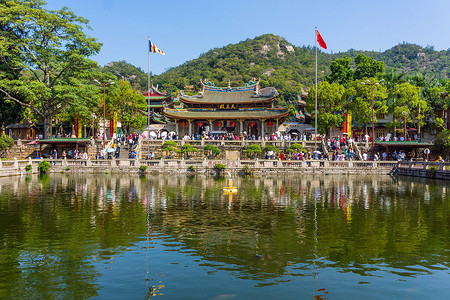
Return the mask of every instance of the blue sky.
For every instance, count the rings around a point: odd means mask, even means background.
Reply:
[[[384,51],[404,41],[424,46],[431,45],[437,50],[446,50],[450,48],[450,0],[387,0],[369,1],[343,0],[339,1],[325,0],[228,0],[224,1],[186,0],[47,0],[47,9],[59,9],[66,5],[78,15],[88,19],[93,30],[87,31],[88,35],[96,38],[103,43],[101,53],[93,58],[102,66],[112,61],[124,60],[148,72],[147,36],[167,55],[151,53],[150,58],[150,70],[157,74],[196,58],[211,49],[235,43],[267,33],[272,33],[283,37],[296,46],[314,45],[314,27],[317,26],[328,46],[327,53],[347,51],[348,49]]]

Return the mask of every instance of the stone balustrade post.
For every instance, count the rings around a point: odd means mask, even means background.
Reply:
[[[444,163],[442,162],[440,162],[439,170],[442,171],[444,170]]]
[[[110,163],[110,166],[114,167],[116,164],[116,160],[114,156],[113,156]]]
[[[91,167],[92,167],[92,162],[89,157],[86,162],[86,166]],[[67,162],[65,158],[64,160],[67,165]]]
[[[135,162],[135,167],[140,168],[141,164],[140,159],[136,159]]]
[[[348,161],[348,166],[349,168],[353,168],[353,161],[351,160]]]
[[[323,164],[324,168],[328,168],[329,166],[329,161],[327,160],[323,160]]]
[[[284,167],[283,166],[283,161],[279,158],[277,163],[277,167],[280,168]]]
[[[18,161],[16,157],[14,157],[14,167],[15,169],[19,169]]]
[[[179,163],[180,168],[184,170],[185,168],[186,170],[186,164],[184,159],[183,157]]]
[[[0,170],[2,167],[2,160],[0,158]]]
[[[63,158],[62,162],[62,166],[65,167],[67,166],[67,159],[65,158]]]

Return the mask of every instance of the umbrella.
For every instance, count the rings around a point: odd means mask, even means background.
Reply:
[[[317,150],[313,151],[314,154],[321,154],[321,152]]]
[[[106,152],[110,153],[108,152],[115,152],[114,148],[108,148],[107,147]]]
[[[34,140],[28,143],[25,144],[27,145],[37,145],[38,144],[37,140]]]
[[[157,136],[155,132],[151,131],[153,132],[150,132],[150,136],[155,137]]]

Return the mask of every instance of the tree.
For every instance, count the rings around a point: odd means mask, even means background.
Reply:
[[[0,59],[9,70],[20,69],[23,75],[17,79],[13,79],[0,75],[0,91],[6,95],[9,99],[31,110],[42,118],[44,122],[44,136],[49,138],[52,118],[69,106],[79,106],[89,104],[95,91],[93,85],[86,85],[86,80],[91,78],[90,70],[98,65],[93,61],[87,58],[100,52],[101,45],[96,39],[86,36],[83,31],[89,22],[85,19],[77,16],[67,8],[55,11],[42,8],[45,2],[38,0],[18,0],[16,1],[6,1],[0,8],[0,27],[8,29],[1,31]]]
[[[167,155],[170,159],[172,152],[177,152],[178,148],[178,144],[174,141],[171,140],[165,141],[163,145],[162,144],[163,150],[167,152]]]
[[[384,72],[384,63],[379,61],[377,61],[372,57],[368,57],[363,54],[359,54],[355,59],[356,68],[354,74],[354,78],[358,80],[367,78],[376,77],[380,74]]]
[[[220,155],[220,149],[212,145],[209,144],[204,147],[204,154],[209,157],[214,157],[214,158]]]
[[[193,153],[197,153],[198,151],[198,149],[187,143],[183,145],[180,151],[183,155],[184,153],[187,159],[189,155]]]
[[[440,155],[444,156],[446,161],[450,161],[450,130],[444,130],[439,134],[437,135],[433,145],[433,152],[435,152],[439,155]]]
[[[138,93],[133,89],[128,81],[123,80],[119,80],[118,87],[118,91],[112,95],[109,99],[108,104],[110,111],[117,112],[118,119],[121,123],[126,132],[130,132],[130,128],[135,128],[139,129],[143,127],[147,122],[146,114],[147,104],[144,96]]]
[[[348,105],[348,109],[352,115],[352,121],[356,123],[360,127],[364,126],[367,135],[367,124],[371,123],[372,119],[372,86],[368,85],[363,85],[360,80],[355,80],[350,85],[345,94],[345,97],[351,99]],[[374,124],[377,123],[376,114],[379,113],[387,113],[387,104],[386,106],[387,93],[386,89],[383,85],[379,84],[373,86],[374,106]],[[376,78],[370,78],[369,82],[375,82]]]
[[[260,146],[256,144],[251,144],[248,149],[245,150],[245,152],[249,158],[252,158],[259,157],[259,156],[262,152],[261,148]]]
[[[344,96],[345,90],[343,86],[337,83],[330,83],[325,81],[318,84],[318,91],[317,95],[318,103],[318,132],[322,134],[327,133],[329,136],[329,131],[333,126],[338,127],[343,125],[343,119],[342,112],[346,103]],[[307,101],[307,111],[315,111],[315,86],[309,90]],[[314,124],[316,118],[313,118],[312,123]]]
[[[343,58],[339,58],[335,60],[330,64],[330,68],[331,74],[326,76],[326,80],[331,83],[335,82],[340,84],[346,87],[353,81],[354,76],[354,72],[351,68],[352,59],[344,55]]]
[[[0,136],[0,152],[3,156],[4,153],[5,155],[7,154],[7,150],[14,146],[14,139],[9,136],[4,134]]]
[[[393,113],[396,118],[400,119],[404,118],[403,112],[407,112],[406,118],[406,122],[415,122],[419,135],[420,133],[420,127],[424,125],[423,119],[425,114],[430,108],[427,101],[420,97],[420,88],[409,83],[404,83],[395,86],[391,93],[394,100],[389,107],[389,111]]]

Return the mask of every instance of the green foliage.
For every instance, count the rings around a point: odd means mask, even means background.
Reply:
[[[226,165],[218,163],[216,164],[215,164],[213,168],[217,171],[219,171],[219,172],[224,170],[226,169]]]
[[[318,132],[322,134],[326,133],[330,129],[334,126],[342,126],[344,120],[341,112],[344,108],[346,103],[344,96],[345,90],[343,86],[337,83],[330,83],[325,81],[318,84],[317,94],[318,104]],[[308,94],[307,103],[307,111],[315,111],[315,87],[312,87]],[[312,118],[312,123],[313,125],[316,119]]]
[[[25,167],[25,170],[28,172],[32,170],[32,165],[31,164],[27,164]]]
[[[178,145],[175,141],[169,140],[168,140],[164,142],[162,146],[164,148],[171,146],[172,147],[176,147],[174,148],[178,147]]]
[[[147,166],[145,165],[141,165],[139,169],[141,172],[145,172],[147,170]]]
[[[378,77],[376,76],[384,72],[384,63],[380,61],[376,61],[373,57],[368,57],[363,54],[359,54],[355,59],[356,68],[354,74],[354,78],[357,80],[374,77]]]
[[[66,166],[65,170],[68,171],[72,170],[71,169],[70,166]]]
[[[306,153],[306,151],[303,147],[302,144],[296,143],[295,143],[291,144],[291,145],[287,151],[289,153],[299,153],[301,152]]]
[[[352,121],[359,127],[363,127],[372,122],[372,86],[368,84],[361,84],[361,80],[356,80],[351,83],[345,93],[345,97],[351,100],[347,106],[352,115]],[[373,85],[373,95],[374,119],[374,123],[377,123],[376,114],[379,113],[387,113],[388,108],[386,100],[388,96],[386,88],[382,84]],[[368,83],[374,83],[379,81],[374,78],[370,78]]]
[[[188,171],[195,172],[195,169],[193,165],[191,165],[188,167]]]
[[[38,169],[39,173],[47,173],[50,169],[50,163],[47,161],[43,160],[41,161],[40,161],[38,165]]]
[[[183,154],[187,155],[186,156],[193,153],[197,153],[198,151],[198,149],[189,144],[188,145],[187,143],[183,145],[180,152]]]
[[[220,155],[220,149],[212,145],[206,145],[204,148],[204,154],[209,157],[216,157]]]
[[[0,72],[0,91],[6,95],[8,99],[28,108],[44,120],[44,136],[49,137],[51,119],[69,106],[78,107],[86,107],[95,92],[94,88],[86,83],[92,75],[89,71],[98,64],[86,58],[96,54],[100,51],[101,44],[94,39],[85,35],[82,29],[87,28],[88,20],[77,16],[67,8],[56,11],[44,9],[44,1],[8,1],[9,5],[0,5],[0,23],[3,29],[0,56],[3,62],[7,57],[8,63],[4,66],[11,70],[21,70],[23,75],[18,78],[12,78]]]
[[[450,158],[450,130],[445,130],[436,136],[436,137],[434,141],[432,150],[437,154],[446,157],[447,162]]]
[[[14,140],[8,135],[2,134],[4,135],[0,135],[0,151],[2,151],[10,149],[14,144]]]
[[[245,152],[249,158],[252,158],[259,157],[259,156],[262,152],[261,148],[260,146],[256,144],[251,144],[248,149],[245,150]]]
[[[340,84],[344,86],[344,87],[348,87],[349,83],[353,81],[354,76],[354,72],[351,68],[352,59],[344,55],[343,58],[338,58],[331,63],[330,68],[331,74],[326,77],[326,80],[331,83],[335,82]]]
[[[116,62],[112,62],[107,64],[107,65],[100,69],[101,72],[114,74],[116,76],[116,80],[125,80],[130,83],[133,89],[142,91],[146,91],[148,87],[148,78],[146,73],[141,69],[134,66],[130,64],[125,61],[118,61]]]
[[[278,153],[282,152],[281,151],[281,150],[274,146],[270,144],[268,145],[264,148],[264,152],[267,152],[272,151]]]
[[[133,89],[128,81],[119,80],[117,93],[113,94],[108,102],[110,107],[108,111],[116,112],[119,121],[126,132],[130,132],[131,128],[140,129],[144,127],[147,123],[147,119],[146,115],[147,111],[147,104],[144,96]]]
[[[429,169],[430,172],[434,174],[435,172],[436,174],[437,170],[435,166],[431,166]]]

